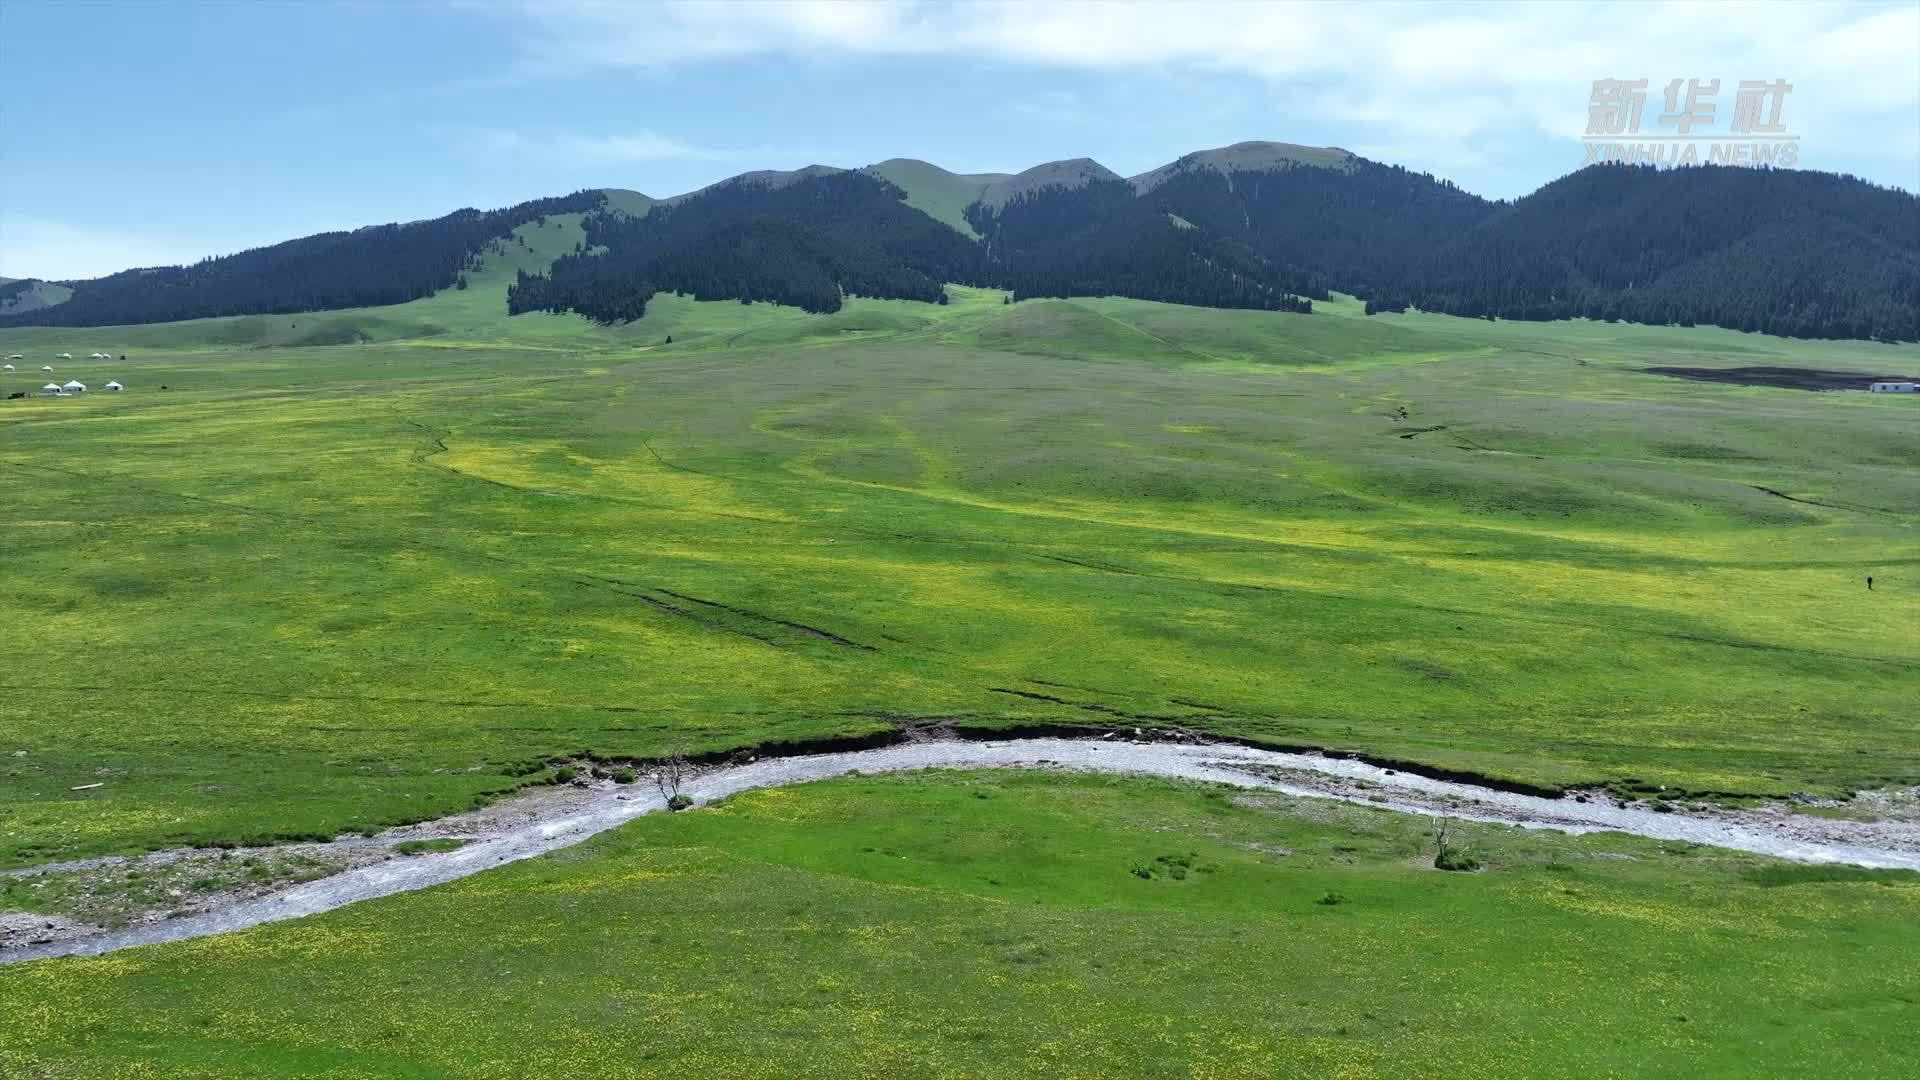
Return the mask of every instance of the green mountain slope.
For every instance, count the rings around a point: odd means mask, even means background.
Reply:
[[[604,208],[610,212],[622,214],[631,217],[641,217],[648,213],[658,201],[638,191],[624,189],[608,188],[600,190],[605,200]]]
[[[24,313],[54,306],[66,302],[73,294],[73,289],[66,285],[30,278],[26,279],[0,279],[0,316]]]
[[[909,205],[975,239],[979,236],[964,214],[966,207],[979,200],[991,186],[1011,179],[1011,174],[956,174],[918,159],[896,158],[864,167],[864,171],[888,181],[906,192]]]

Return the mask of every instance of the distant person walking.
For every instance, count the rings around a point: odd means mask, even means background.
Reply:
[[[1866,586],[1869,592],[1873,590],[1873,580],[1872,576],[1866,576]]]

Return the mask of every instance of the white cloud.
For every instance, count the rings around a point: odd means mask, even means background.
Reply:
[[[608,163],[673,160],[708,161],[741,160],[751,151],[718,149],[695,145],[647,130],[600,135],[560,132],[525,133],[499,129],[484,129],[474,133],[471,145],[475,151],[484,154],[534,154],[545,160],[572,165],[594,165]]]
[[[1078,0],[1041,5],[985,0],[670,0],[654,4],[611,0],[525,0],[520,10],[531,24],[529,61],[539,68],[574,71],[610,68],[657,70],[759,54],[834,61],[848,56],[951,57],[1054,68],[1107,71],[1189,70],[1243,75],[1304,93],[1332,118],[1357,125],[1349,143],[1373,146],[1411,165],[1478,154],[1460,142],[1541,136],[1577,140],[1583,132],[1590,83],[1598,78],[1648,78],[1656,91],[1670,78],[1720,78],[1723,118],[1739,80],[1784,78],[1796,85],[1786,119],[1810,141],[1860,154],[1909,157],[1902,130],[1887,129],[1920,105],[1920,5],[1856,3],[1394,3],[1351,5],[1190,0],[1182,3],[1100,3]],[[1277,115],[1269,137],[1286,138],[1286,117]]]
[[[0,276],[66,280],[99,276],[130,267],[166,265],[198,259],[203,252],[191,252],[154,237],[114,230],[74,226],[54,220],[9,215],[0,219]]]

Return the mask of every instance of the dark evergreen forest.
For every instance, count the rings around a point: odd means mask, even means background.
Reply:
[[[602,212],[587,217],[588,250],[558,260],[546,275],[521,274],[509,293],[509,311],[576,311],[603,323],[639,318],[653,293],[668,290],[705,299],[767,300],[818,312],[837,311],[846,295],[944,302],[943,282],[1008,287],[1020,298],[1036,296],[1113,295],[1211,306],[1306,311],[1310,304],[1271,285],[1271,267],[1242,243],[1180,226],[1139,199],[1125,182],[1098,182],[1085,189],[1046,188],[1017,198],[993,214],[976,205],[968,211],[985,240],[978,243],[908,206],[900,189],[862,172],[807,175],[776,186],[756,178],[726,183],[638,218]]]
[[[552,214],[586,211],[600,206],[604,198],[598,191],[583,191],[568,196],[531,201],[494,212],[464,209],[437,219],[319,234],[184,266],[133,269],[98,279],[70,282],[75,293],[65,303],[1,317],[0,325],[94,326],[168,321],[226,315],[275,314],[403,303],[452,286],[488,244],[510,234],[519,225]]]
[[[1274,265],[1277,278],[1302,295],[1324,300],[1330,288],[1365,297],[1402,282],[1405,267],[1487,219],[1496,205],[1426,174],[1355,159],[1349,169],[1297,167],[1224,173],[1204,167],[1179,170],[1147,193],[1142,201],[1190,222],[1205,232],[1238,239]]]
[[[857,172],[809,177],[780,188],[745,181],[723,186],[639,220],[600,214],[589,219],[591,239],[609,254],[578,256],[516,285],[512,310],[572,310],[606,321],[640,317],[650,293],[661,288],[708,298],[765,299],[818,311],[836,310],[843,294],[938,301],[940,281],[1008,287],[1016,298],[1112,295],[1208,306],[1303,311],[1335,289],[1367,299],[1369,312],[1418,308],[1472,317],[1538,320],[1577,317],[1679,325],[1705,324],[1796,336],[1920,340],[1920,199],[1832,173],[1713,167],[1675,169],[1613,165],[1591,166],[1514,202],[1490,202],[1426,174],[1355,159],[1347,168],[1287,167],[1225,173],[1199,165],[1174,172],[1145,193],[1118,179],[1028,191],[995,208],[976,202],[965,214],[983,240],[975,244],[906,207],[898,190]]]
[[[278,313],[403,302],[454,285],[484,250],[518,225],[554,213],[585,212],[586,244],[542,274],[521,274],[509,290],[508,311],[576,312],[603,323],[638,319],[656,291],[835,311],[849,295],[945,303],[945,282],[1008,288],[1016,298],[1110,295],[1197,305],[1305,312],[1334,290],[1362,297],[1370,313],[1417,308],[1471,317],[1534,320],[1581,317],[1661,324],[1705,324],[1794,336],[1920,341],[1920,197],[1846,176],[1804,171],[1725,167],[1591,166],[1511,202],[1487,201],[1433,176],[1353,158],[1336,168],[1301,164],[1222,172],[1195,159],[1143,190],[1116,178],[1025,191],[993,207],[977,201],[964,212],[981,239],[972,239],[909,206],[901,189],[865,172],[826,170],[744,176],[632,216],[605,208],[597,191],[486,212],[466,210],[431,221],[324,234],[184,267],[132,270],[75,286],[66,304],[0,317],[0,324],[96,325],[250,313]]]
[[[1205,306],[1309,312],[1311,302],[1287,291],[1276,267],[1237,237],[1181,223],[1136,194],[1128,181],[1095,180],[1077,188],[1047,187],[1015,197],[996,211],[977,203],[967,209],[968,220],[982,236],[1002,284],[1014,290],[1014,298],[1110,295]]]
[[[677,202],[660,204],[639,218],[607,211],[586,217],[587,251],[557,260],[546,275],[521,274],[509,292],[509,312],[573,310],[603,323],[639,318],[655,291],[688,293],[699,299],[764,300],[822,313],[840,309],[843,294],[944,303],[943,283],[982,284],[990,279],[982,246],[905,204],[903,192],[885,181],[858,171],[806,175],[781,185],[748,178],[724,183]]]
[[[1597,318],[1659,324],[1705,324],[1800,337],[1920,339],[1920,198],[1836,174],[1726,167],[1662,168],[1600,164],[1575,173],[1494,212],[1422,259],[1409,259],[1399,278],[1383,277],[1372,291],[1359,291],[1379,310],[1419,308],[1466,316],[1517,319]]]

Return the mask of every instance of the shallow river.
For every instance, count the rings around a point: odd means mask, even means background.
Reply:
[[[909,743],[862,751],[763,760],[704,773],[688,783],[684,791],[702,802],[749,789],[803,783],[853,772],[888,772],[932,767],[965,768],[1040,766],[1193,779],[1306,796],[1333,798],[1413,813],[1436,814],[1567,832],[1617,831],[1666,840],[1693,842],[1800,861],[1920,869],[1920,854],[1912,849],[1805,839],[1780,828],[1584,801],[1517,794],[1394,771],[1347,759],[1231,746],[1050,738],[993,742],[954,741]],[[93,955],[134,946],[198,937],[319,913],[360,901],[435,885],[573,844],[664,806],[661,798],[641,784],[596,791],[586,806],[481,837],[457,850],[382,861],[208,913],[46,944],[0,950],[0,964],[67,955]],[[1266,769],[1297,770],[1296,778],[1259,775]]]

